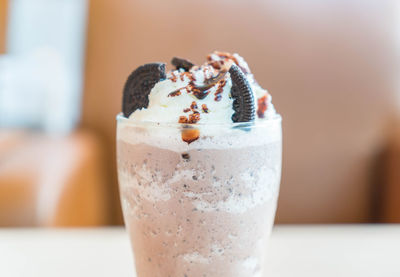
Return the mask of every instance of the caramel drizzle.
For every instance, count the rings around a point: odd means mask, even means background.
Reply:
[[[192,128],[186,128],[181,131],[181,136],[182,140],[188,143],[189,144],[195,141],[199,138],[200,134],[200,132],[198,129]]]

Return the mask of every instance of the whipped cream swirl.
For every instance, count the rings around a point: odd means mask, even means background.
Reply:
[[[224,124],[232,123],[232,116],[235,112],[233,108],[233,99],[231,95],[232,82],[228,70],[230,65],[234,63],[240,68],[245,75],[249,83],[254,94],[256,113],[256,122],[262,120],[273,118],[276,114],[273,104],[271,102],[271,95],[256,82],[253,75],[250,70],[248,65],[242,57],[237,54],[232,54],[217,51],[207,56],[207,62],[200,66],[193,66],[188,72],[182,69],[169,71],[166,79],[159,82],[154,86],[149,95],[149,107],[136,110],[129,116],[129,120],[138,121],[168,123],[203,124]]]

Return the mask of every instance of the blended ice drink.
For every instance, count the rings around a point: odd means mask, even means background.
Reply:
[[[184,59],[174,58],[171,63],[177,68],[167,73],[164,64],[154,63],[141,66],[130,75],[124,88],[123,113],[118,116],[117,141],[118,172],[122,205],[126,227],[131,240],[138,277],[265,277],[265,259],[267,244],[273,224],[278,196],[281,170],[281,120],[271,102],[271,96],[256,83],[247,64],[239,55],[214,51],[203,65],[197,66]]]

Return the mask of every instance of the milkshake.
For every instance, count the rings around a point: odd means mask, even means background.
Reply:
[[[271,96],[257,84],[246,63],[239,55],[219,52],[213,52],[202,66],[197,66],[186,60],[175,58],[172,63],[178,68],[167,73],[163,64],[151,64],[146,68],[138,68],[128,79],[124,92],[123,114],[118,116],[117,139],[118,176],[125,223],[132,245],[138,277],[242,277],[263,277],[267,244],[274,219],[279,188],[281,164],[281,121],[271,102]]]

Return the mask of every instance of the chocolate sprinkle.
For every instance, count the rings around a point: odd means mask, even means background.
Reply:
[[[257,100],[258,104],[257,114],[259,118],[264,118],[266,109],[267,111],[267,96],[265,95]]]
[[[178,69],[182,68],[183,69],[186,71],[189,71],[194,65],[193,63],[185,59],[180,58],[176,57],[173,57],[172,62],[171,60],[172,65],[173,65]]]
[[[223,89],[226,83],[226,80],[222,79],[222,80],[218,82],[218,87],[214,95],[215,95],[215,96],[214,100],[216,101],[220,101],[222,99],[222,95],[221,94],[223,91]]]
[[[182,153],[181,155],[184,160],[190,160],[190,155],[187,153]]]
[[[188,123],[193,124],[197,123],[200,119],[200,113],[196,111],[193,111],[193,113],[189,115],[189,119]]]
[[[185,116],[180,116],[179,119],[178,123],[188,123],[188,118]]]
[[[194,110],[198,109],[198,107],[196,101],[193,101],[190,107],[193,111]]]
[[[135,110],[143,108],[147,108],[149,103],[148,95],[153,87],[157,83],[161,80],[166,79],[165,64],[161,63],[149,63],[151,64],[146,64],[139,67],[131,73],[126,82],[123,91],[122,111],[124,116],[129,117]]]
[[[208,111],[208,108],[206,104],[202,104],[202,109],[204,113],[208,113],[209,109]]]
[[[171,80],[172,82],[176,82],[177,80],[177,76],[173,73],[175,72],[171,72]]]
[[[251,88],[246,77],[238,66],[232,65],[229,71],[232,82],[231,95],[234,100],[233,103],[233,108],[235,112],[232,116],[232,122],[249,122],[255,120],[255,109],[254,96]]]

